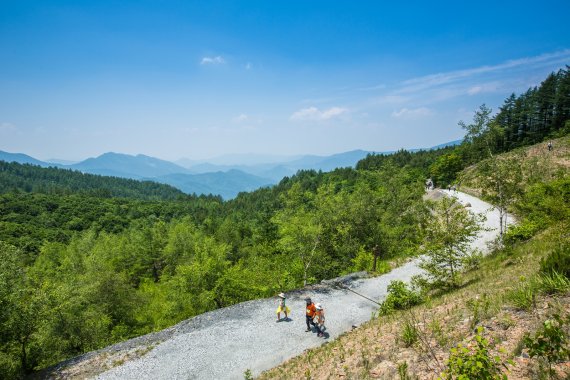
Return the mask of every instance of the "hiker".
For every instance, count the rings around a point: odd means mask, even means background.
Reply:
[[[324,324],[325,322],[325,317],[324,310],[321,304],[317,303],[315,306],[316,310],[314,318],[314,320],[316,324],[317,336],[320,337],[324,336],[324,332],[325,328]]]
[[[277,296],[280,298],[277,310],[276,309],[277,317],[277,321],[275,322],[280,322],[281,320],[281,312],[283,312],[285,316],[285,321],[287,321],[290,310],[286,305],[286,297],[284,293],[281,293]]]
[[[553,147],[552,143],[550,140],[547,145],[548,149],[548,151],[552,151]]]
[[[306,297],[305,299],[306,303],[306,323],[307,327],[306,332],[312,331],[311,330],[311,325],[315,326],[316,325],[313,319],[315,315],[316,311],[316,307],[314,303],[312,301],[310,297]]]

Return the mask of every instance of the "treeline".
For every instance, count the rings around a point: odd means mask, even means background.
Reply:
[[[513,149],[538,143],[550,138],[560,137],[570,133],[570,66],[550,74],[539,86],[528,89],[525,93],[517,96],[513,94],[508,98],[493,117],[491,109],[483,105],[477,111],[471,123],[460,122],[460,126],[467,132],[462,144],[449,152],[444,152],[429,166],[429,174],[438,186],[446,186],[457,181],[456,174],[464,168],[470,165],[497,154],[509,151]]]
[[[82,193],[65,195],[59,194],[26,193],[18,191],[0,195],[0,240],[16,246],[26,258],[25,262],[33,262],[44,242],[68,243],[73,235],[90,229],[96,232],[119,233],[138,221],[152,219],[166,221],[188,217],[195,223],[201,224],[208,218],[216,217],[222,210],[221,198],[208,196],[186,196],[177,200],[167,201],[150,201],[137,199],[97,197]]]
[[[186,199],[187,195],[172,186],[150,181],[140,181],[115,177],[109,177],[83,173],[75,170],[55,168],[56,167],[44,168],[28,164],[10,163],[0,160],[0,193],[17,191],[60,195],[81,193],[87,195],[105,198],[116,197],[124,197],[149,200],[165,200]]]

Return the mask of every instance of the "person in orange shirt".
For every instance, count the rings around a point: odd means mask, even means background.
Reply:
[[[314,303],[312,302],[311,298],[307,297],[306,299],[305,297],[306,305],[306,323],[307,327],[306,332],[312,331],[311,330],[311,325],[315,326],[315,322],[313,320],[314,317],[316,312],[316,308]]]

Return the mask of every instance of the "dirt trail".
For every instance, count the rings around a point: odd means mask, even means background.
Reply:
[[[290,358],[300,354],[305,350],[322,344],[368,320],[377,309],[377,305],[347,290],[328,286],[318,286],[307,290],[288,293],[288,304],[292,311],[290,322],[275,322],[276,299],[264,299],[251,301],[207,313],[174,326],[162,333],[153,334],[133,340],[132,345],[127,342],[102,350],[116,353],[122,349],[133,352],[133,347],[142,347],[156,341],[156,346],[144,355],[124,362],[95,377],[101,379],[242,379],[249,368],[254,376]],[[412,276],[421,273],[416,259],[386,274],[375,278],[353,280],[347,283],[350,288],[375,300],[383,300],[386,294],[387,285],[394,279],[409,281]],[[476,198],[460,192],[453,192],[462,204],[470,203],[472,212],[483,213],[488,217],[484,227],[490,229],[482,233],[473,244],[480,249],[485,250],[486,244],[497,237],[498,214],[490,205]],[[316,302],[322,303],[327,313],[327,339],[318,338],[315,333],[305,331],[304,306],[303,297],[306,293]]]

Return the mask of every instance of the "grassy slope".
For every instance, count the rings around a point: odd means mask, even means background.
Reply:
[[[261,375],[260,379],[328,379],[399,378],[398,367],[402,368],[405,361],[409,378],[436,379],[443,370],[451,348],[462,342],[469,342],[474,335],[473,330],[475,325],[485,327],[484,335],[495,342],[494,353],[501,347],[506,351],[500,357],[513,359],[513,365],[509,365],[508,379],[520,379],[537,378],[538,362],[521,353],[523,335],[536,329],[549,314],[561,308],[570,313],[570,293],[553,296],[538,296],[534,305],[527,310],[517,308],[508,295],[538,271],[540,258],[549,254],[564,232],[554,226],[518,246],[508,253],[500,252],[484,259],[479,269],[465,274],[465,286],[458,290],[433,298],[427,303],[407,311],[400,311],[388,316],[376,318],[334,341],[309,351]],[[537,170],[535,164],[550,170],[540,170],[540,174],[548,178],[556,167],[568,173],[570,165],[570,137],[553,140],[555,149],[548,153],[545,143],[525,148],[527,155],[526,163],[537,161],[529,166],[529,170]],[[403,338],[406,324],[414,326],[419,333],[419,340],[407,348]],[[472,175],[473,168],[466,170],[472,193],[478,194],[476,178]],[[560,373],[569,369],[566,364],[560,364],[557,369]],[[334,313],[341,311],[328,310],[329,318],[334,318]]]

